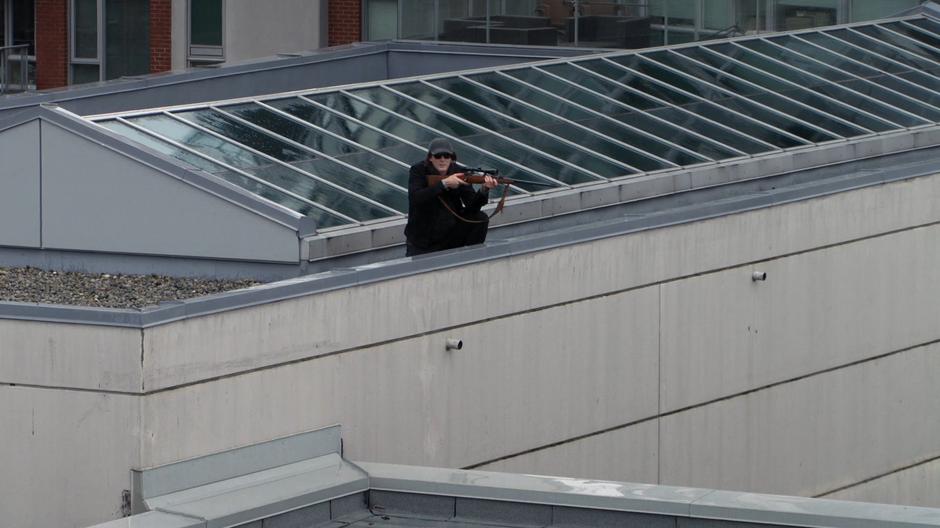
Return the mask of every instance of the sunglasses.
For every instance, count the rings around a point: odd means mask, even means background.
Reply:
[[[454,157],[452,153],[436,153],[431,156],[435,159],[451,159]]]

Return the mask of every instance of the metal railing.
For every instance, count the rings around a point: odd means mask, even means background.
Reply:
[[[7,94],[27,91],[30,87],[29,80],[28,64],[29,60],[28,50],[29,44],[19,44],[21,45],[5,46],[0,47],[0,94]],[[19,74],[18,79],[14,77],[15,67],[18,63]]]

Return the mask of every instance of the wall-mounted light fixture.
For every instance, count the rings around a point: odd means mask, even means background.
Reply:
[[[453,338],[446,339],[445,350],[461,350],[463,346],[463,343],[461,339]]]
[[[754,281],[765,281],[767,278],[767,274],[766,272],[758,271],[753,271],[751,277],[753,282]]]

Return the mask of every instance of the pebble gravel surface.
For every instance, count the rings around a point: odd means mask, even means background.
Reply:
[[[24,268],[0,268],[0,301],[10,301],[34,303],[76,305],[98,307],[138,309],[165,301],[182,300],[261,284],[251,280],[214,280],[170,277],[154,275],[141,276],[137,275],[97,274],[49,271],[28,267]]]

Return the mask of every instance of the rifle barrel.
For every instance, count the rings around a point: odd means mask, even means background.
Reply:
[[[539,182],[527,180],[522,180],[511,178],[504,178],[513,184],[519,183],[524,184],[540,186],[549,187],[555,187],[555,185],[550,183],[543,182]]]

